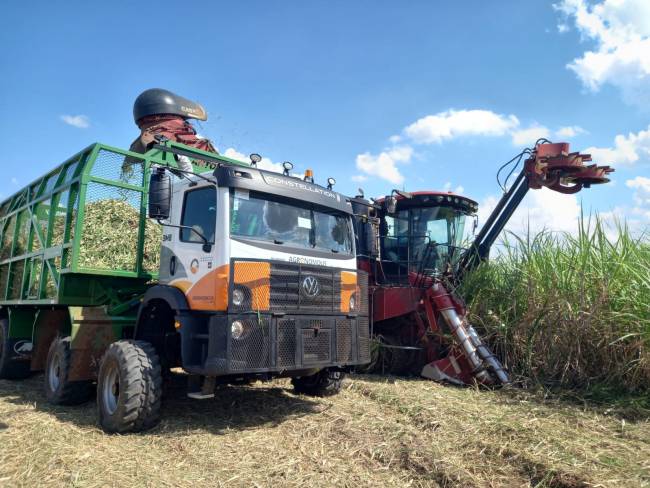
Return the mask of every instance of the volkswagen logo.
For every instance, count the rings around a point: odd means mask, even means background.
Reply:
[[[302,281],[301,286],[304,295],[308,297],[313,298],[319,295],[320,291],[320,284],[316,277],[309,275],[304,277]]]

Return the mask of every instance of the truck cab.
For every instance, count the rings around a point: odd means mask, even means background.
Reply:
[[[153,312],[153,322],[174,322],[174,333],[170,328],[157,349],[176,351],[175,363],[192,374],[210,377],[236,377],[311,376],[322,370],[341,370],[368,360],[368,324],[361,287],[365,288],[365,274],[357,271],[351,204],[345,197],[334,191],[296,177],[223,162],[211,173],[172,179],[169,216],[160,222],[163,226],[159,282],[145,293],[138,335],[147,336]]]

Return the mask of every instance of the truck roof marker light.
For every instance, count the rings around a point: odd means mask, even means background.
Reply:
[[[306,169],[305,171],[304,180],[312,183],[314,182],[313,174],[313,170],[309,169]]]
[[[176,330],[179,330],[182,326],[181,322],[177,320],[176,320],[174,324]]]

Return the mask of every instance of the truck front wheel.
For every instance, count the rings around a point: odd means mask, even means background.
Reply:
[[[344,373],[340,371],[324,369],[315,374],[308,376],[293,378],[292,383],[295,392],[307,395],[323,397],[337,394],[341,389]]]
[[[15,354],[11,345],[8,328],[10,322],[6,319],[0,319],[0,379],[22,379],[27,378],[30,374],[30,360],[14,359]]]
[[[49,349],[46,363],[44,384],[47,401],[53,404],[68,405],[74,405],[83,403],[89,399],[91,395],[91,381],[70,381],[69,377],[71,365],[71,352],[70,345],[71,341],[70,337],[57,337],[52,342]]]
[[[111,344],[101,360],[97,386],[97,398],[99,422],[104,431],[111,433],[120,433],[142,431],[155,426],[159,421],[162,390],[162,379],[160,361],[154,347],[146,341],[123,340]]]

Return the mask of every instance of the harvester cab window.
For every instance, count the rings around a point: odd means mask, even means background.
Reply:
[[[216,223],[216,188],[211,186],[201,188],[187,191],[185,195],[181,221],[181,225],[191,227],[204,236],[205,236],[210,244],[214,243]],[[188,228],[182,228],[180,231],[181,241],[185,242],[200,243],[204,243],[199,235]]]
[[[385,216],[385,236],[383,239],[384,248],[383,252],[388,260],[396,262],[404,262],[408,260],[408,251],[407,247],[409,239],[409,228],[408,211],[400,211],[394,216]]]
[[[435,252],[432,256],[436,262],[431,264],[434,268],[443,269],[448,263],[453,265],[460,255],[460,247],[463,242],[466,215],[456,208],[443,206],[425,207],[412,209],[412,235],[425,236],[420,239],[411,239],[411,255],[415,261],[423,258],[426,244],[431,243],[436,246]]]

